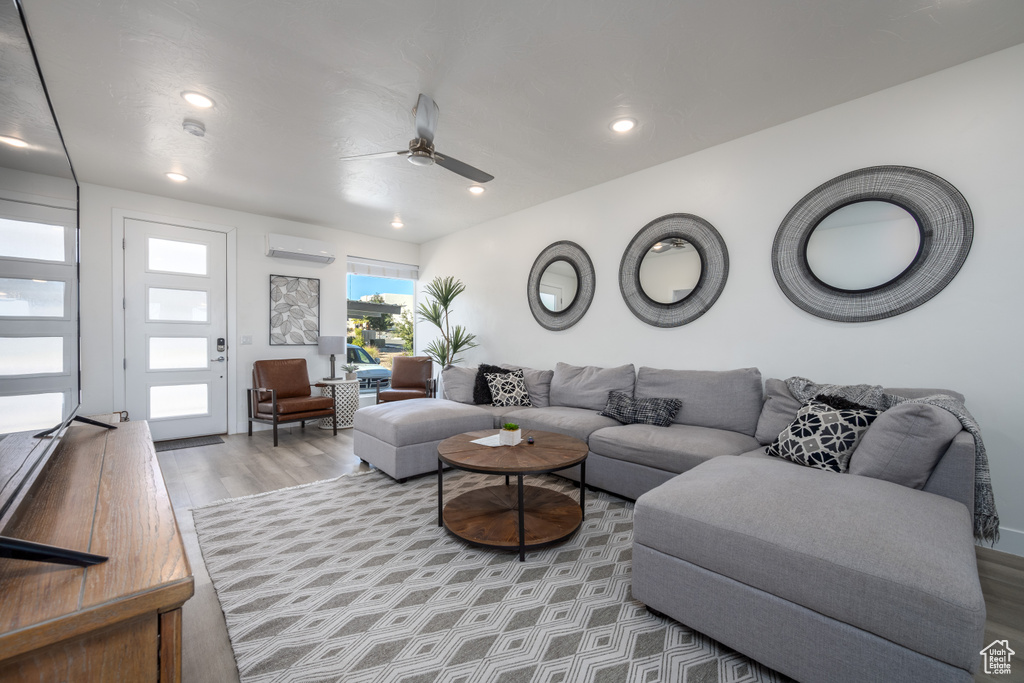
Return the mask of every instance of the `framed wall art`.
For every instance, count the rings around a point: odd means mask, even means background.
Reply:
[[[319,337],[320,319],[320,279],[284,276],[271,274],[270,279],[270,345],[316,345]]]

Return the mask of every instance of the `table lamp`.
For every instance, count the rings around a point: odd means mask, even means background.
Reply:
[[[337,379],[335,372],[335,354],[346,354],[347,350],[347,337],[343,336],[318,336],[319,355],[330,355],[330,377],[325,379]]]

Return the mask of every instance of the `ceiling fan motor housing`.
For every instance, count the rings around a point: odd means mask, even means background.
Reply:
[[[408,157],[409,162],[418,166],[429,166],[435,163],[433,156],[434,149],[433,145],[420,138],[411,140],[409,145],[410,153]]]

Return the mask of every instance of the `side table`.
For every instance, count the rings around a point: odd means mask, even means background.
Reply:
[[[322,382],[330,386],[321,387],[321,395],[330,397],[332,387],[334,391],[335,409],[338,429],[353,428],[354,414],[359,407],[359,380],[329,379],[324,378]],[[319,429],[333,429],[332,418],[319,419]]]

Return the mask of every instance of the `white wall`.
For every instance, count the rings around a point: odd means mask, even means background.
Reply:
[[[1024,235],[1024,193],[1021,189],[1024,152],[1024,46],[1020,46],[492,221],[421,246],[421,280],[452,274],[466,283],[467,291],[457,300],[453,320],[476,334],[481,346],[465,355],[468,362],[516,362],[549,369],[558,361],[609,366],[629,362],[657,367],[717,369],[757,366],[765,377],[807,376],[821,382],[947,387],[963,392],[985,435],[1003,529],[1000,549],[1024,555],[1024,433],[1020,427],[1024,407],[1024,354],[1021,350]],[[936,298],[902,316],[869,323],[840,324],[813,317],[794,306],[778,289],[771,270],[771,248],[776,229],[794,203],[820,183],[848,171],[881,163],[920,167],[946,178],[963,193],[972,208],[976,227],[972,251],[958,276]],[[701,318],[681,328],[657,329],[637,321],[620,298],[617,279],[620,256],[634,234],[652,219],[673,212],[694,213],[710,221],[722,234],[730,252],[730,278],[717,304]],[[524,291],[532,261],[545,246],[557,240],[574,240],[589,252],[598,276],[593,306],[576,326],[564,332],[545,331],[532,319]],[[434,333],[421,323],[420,346]]]
[[[122,225],[114,225],[115,209],[132,216],[139,213],[164,217],[165,222],[194,221],[233,228],[237,239],[236,287],[237,295],[236,338],[229,340],[229,356],[236,381],[237,414],[229,417],[229,430],[234,433],[246,430],[245,390],[250,386],[252,362],[257,359],[306,357],[312,381],[329,374],[329,358],[318,355],[316,346],[269,346],[269,277],[270,273],[321,279],[321,334],[343,336],[346,332],[346,254],[412,264],[419,263],[418,245],[301,223],[83,183],[80,197],[81,257],[82,357],[83,415],[125,409],[115,403],[115,384],[124,382],[123,372],[111,353],[119,309],[113,305],[115,278],[121,278],[121,265],[114,260],[113,239],[120,240]],[[327,241],[334,245],[337,260],[330,265],[265,257],[265,234],[271,232]],[[239,339],[246,335],[253,337],[253,345],[242,346]]]

